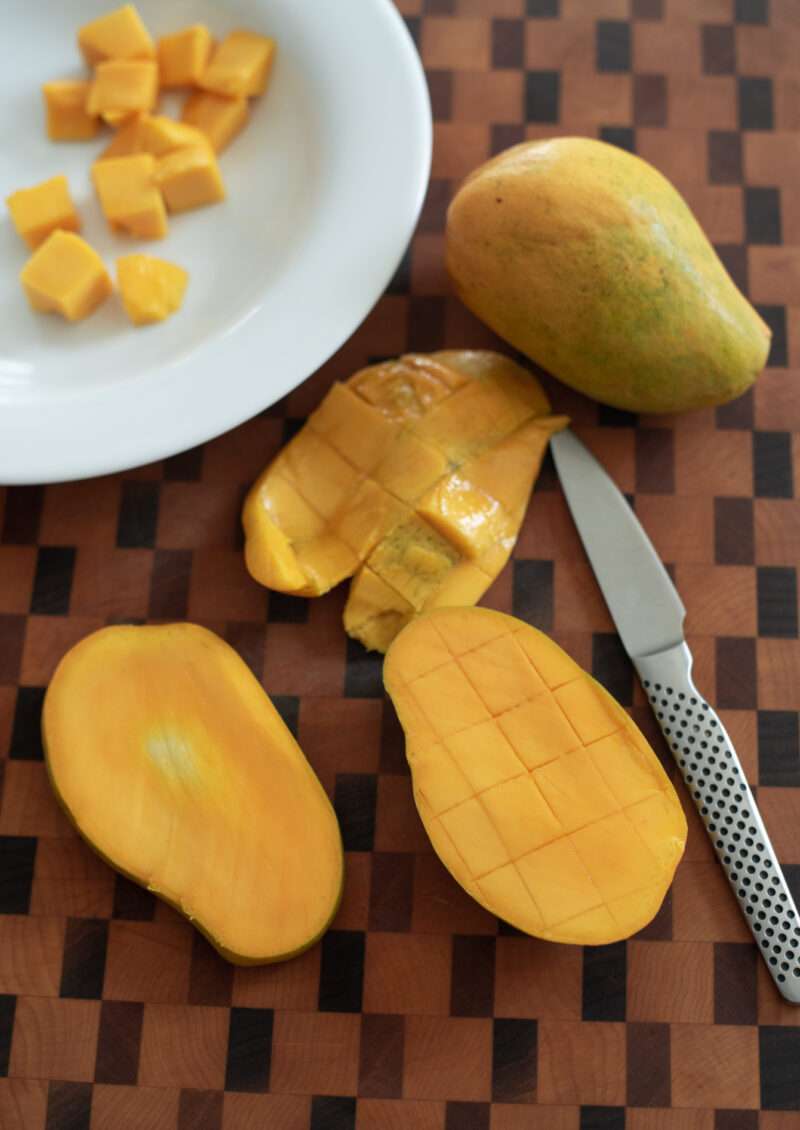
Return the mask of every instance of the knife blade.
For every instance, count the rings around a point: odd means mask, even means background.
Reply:
[[[673,583],[629,503],[605,469],[572,431],[567,429],[550,437],[550,448],[566,501],[623,645],[633,663],[659,725],[697,809],[730,886],[778,990],[787,1001],[800,1004],[800,916],[749,787],[741,762],[718,715],[697,689],[691,678],[692,656],[683,635],[684,606]]]

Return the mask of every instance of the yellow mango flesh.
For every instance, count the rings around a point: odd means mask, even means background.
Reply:
[[[135,114],[116,131],[110,142],[97,159],[98,161],[111,158],[136,155],[144,151],[144,139],[145,127],[150,118],[149,114]]]
[[[77,38],[79,48],[86,63],[91,66],[108,59],[135,58],[152,58],[155,54],[154,44],[139,14],[133,5],[128,4],[80,27]]]
[[[275,51],[275,42],[272,38],[239,29],[230,33],[217,45],[200,77],[198,84],[206,90],[231,97],[248,97],[262,95],[266,89],[273,63]]]
[[[732,281],[683,198],[653,166],[618,147],[588,138],[558,138],[515,145],[475,170],[460,187],[447,210],[445,264],[454,289],[463,302],[505,340],[568,385],[601,402],[634,412],[670,413],[721,404],[741,394],[753,382],[767,360],[771,332]]]
[[[199,130],[183,122],[177,121],[163,115],[152,116],[144,115],[142,125],[141,149],[157,157],[180,148],[209,145],[205,135]]]
[[[70,195],[66,176],[61,174],[30,188],[17,190],[8,197],[6,203],[16,230],[30,248],[35,249],[54,231],[59,229],[77,232],[81,230],[81,222]]]
[[[91,81],[84,79],[77,80],[57,80],[43,84],[42,91],[45,101],[47,133],[50,140],[58,141],[67,140],[83,140],[95,137],[99,124],[98,117],[87,112],[86,105]]]
[[[157,44],[157,53],[161,88],[169,88],[196,85],[207,63],[213,44],[211,33],[205,25],[197,24],[159,38]]]
[[[121,298],[128,316],[136,326],[163,321],[180,308],[188,279],[188,273],[176,265],[153,256],[144,254],[134,254],[118,258],[116,263],[118,284]]]
[[[111,280],[99,255],[87,242],[73,232],[56,230],[39,246],[20,272],[20,280],[31,308],[40,313],[58,313],[71,322],[77,322],[88,316],[112,291]]]
[[[111,229],[115,234],[125,231],[136,237],[146,239],[164,238],[167,233],[167,221],[164,200],[156,182],[156,160],[152,153],[136,153],[131,155],[98,159],[92,166],[92,179],[104,213]]]
[[[302,595],[319,595],[355,574],[343,616],[346,631],[369,647],[384,652],[394,633],[420,610],[446,603],[473,603],[480,598],[510,556],[550,434],[564,426],[565,418],[550,416],[548,402],[538,382],[511,360],[487,351],[445,351],[431,355],[409,355],[356,372],[345,384],[335,384],[298,434],[282,450],[252,487],[244,506],[245,556],[249,572],[265,586]]]
[[[182,121],[197,128],[205,135],[217,154],[222,152],[247,123],[249,116],[248,98],[219,95],[208,91],[198,90],[191,94],[184,103],[181,113]]]
[[[167,209],[174,213],[222,201],[226,195],[225,187],[213,149],[204,141],[200,144],[190,145],[167,152],[156,159],[155,180],[163,196]]]
[[[91,115],[102,115],[113,125],[119,124],[127,115],[151,110],[156,104],[158,92],[158,66],[153,60],[114,59],[97,64],[95,77],[89,89],[86,106],[87,113]]]
[[[343,854],[337,819],[319,780],[263,689],[236,652],[211,632],[190,623],[155,626],[116,626],[100,630],[80,641],[61,661],[47,690],[43,712],[43,732],[48,772],[55,792],[81,834],[110,864],[187,915],[225,957],[237,963],[250,964],[280,960],[301,952],[320,937],[336,912],[343,880]]]
[[[425,613],[404,628],[389,647],[384,664],[384,681],[404,730],[416,804],[435,851],[462,887],[485,908],[524,932],[553,941],[578,944],[604,944],[628,937],[645,926],[657,913],[685,847],[686,821],[677,796],[656,755],[624,709],[545,634],[515,618],[485,609],[448,607]]]

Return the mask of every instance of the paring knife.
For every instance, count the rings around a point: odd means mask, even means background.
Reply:
[[[623,645],[633,663],[663,733],[693,799],[736,898],[778,990],[789,1002],[800,1003],[800,916],[760,816],[735,749],[717,714],[694,686],[691,677],[692,657],[683,635],[684,606],[668,574],[628,502],[609,475],[573,432],[566,430],[551,436],[550,447],[566,500]]]

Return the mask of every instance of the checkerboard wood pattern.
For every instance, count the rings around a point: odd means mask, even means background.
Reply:
[[[687,852],[657,919],[628,942],[586,950],[541,943],[500,924],[458,889],[434,856],[414,810],[400,729],[382,691],[380,659],[347,639],[341,629],[342,591],[313,601],[266,593],[244,571],[239,515],[244,490],[330,386],[370,360],[408,350],[502,345],[453,298],[442,262],[445,209],[460,178],[491,154],[522,139],[577,134],[600,137],[647,157],[683,191],[732,274],[773,328],[771,359],[753,390],[728,406],[676,418],[635,417],[591,403],[543,376],[553,400],[627,493],[682,592],[697,684],[719,711],[738,749],[790,883],[800,897],[800,656],[797,573],[800,547],[800,14],[796,0],[397,0],[427,71],[435,121],[432,178],[414,240],[384,296],[339,353],[286,399],[227,435],[154,465],[87,482],[0,489],[0,1125],[5,1130],[569,1130],[783,1130],[800,1126],[800,1010],[783,1003],[766,973],[692,809]],[[61,654],[84,634],[107,623],[188,618],[216,630],[244,656],[295,733],[336,805],[345,841],[347,873],[342,909],[320,944],[292,962],[249,970],[230,967],[175,911],[109,869],[81,842],[52,798],[42,758],[39,718],[44,688]],[[622,651],[548,461],[511,560],[483,603],[522,616],[548,632],[616,694],[667,759],[643,694]]]

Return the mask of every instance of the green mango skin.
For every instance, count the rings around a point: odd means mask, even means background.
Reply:
[[[508,343],[566,384],[597,401],[632,412],[654,414],[683,412],[721,404],[738,396],[752,384],[768,359],[771,331],[734,284],[691,211],[676,189],[649,163],[617,147],[591,138],[566,138],[520,143],[475,170],[459,188],[448,209],[444,260],[453,289],[466,306]]]

